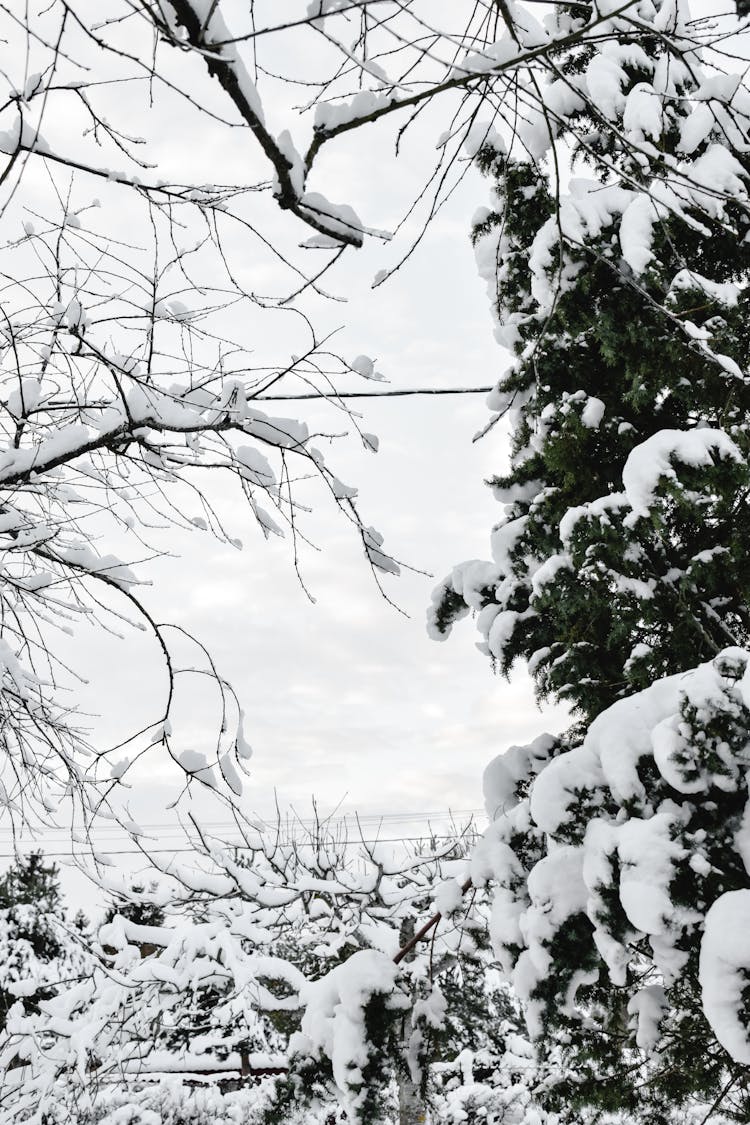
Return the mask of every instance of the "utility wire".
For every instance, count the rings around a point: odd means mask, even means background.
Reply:
[[[321,815],[317,818],[311,817],[299,817],[292,814],[282,816],[281,822],[290,821],[297,825],[313,827],[317,825],[325,825],[342,826],[349,822],[364,823],[396,821],[430,820],[430,818],[445,818],[484,815],[484,809],[478,807],[469,809],[435,809],[422,811],[362,813],[350,812],[327,816]],[[181,827],[178,821],[173,820],[158,822],[137,822],[144,828],[177,830]],[[201,820],[201,826],[208,828],[235,828],[235,822],[230,820]],[[259,825],[275,827],[278,822],[278,817],[263,816],[259,814],[250,814],[251,818]],[[114,822],[97,828],[97,832],[123,831],[122,827]],[[70,833],[67,826],[46,829],[48,833]],[[12,832],[12,827],[0,825],[0,832]]]
[[[454,388],[421,388],[395,389],[384,391],[320,392],[309,392],[294,394],[259,395],[251,401],[290,401],[318,399],[334,400],[338,399],[379,398],[403,396],[475,394],[488,393],[495,389],[493,385],[482,387]]]
[[[125,855],[146,856],[153,854],[174,854],[189,853],[195,855],[203,854],[193,847],[163,848],[123,849],[109,849],[104,846],[99,848],[94,845],[81,845],[81,851],[48,851],[41,849],[45,857],[52,858],[97,858],[98,854],[105,856]],[[449,840],[453,838],[453,833],[435,833],[418,836],[376,837],[371,839],[354,838],[344,842],[352,846],[361,844],[370,845],[385,843],[415,843],[433,840]],[[243,840],[238,841],[222,841],[223,844],[243,850],[253,850]],[[290,837],[279,841],[283,845],[300,844],[304,845],[304,841]],[[0,853],[0,859],[16,859],[19,853]],[[456,839],[467,834],[467,832],[456,834]],[[478,834],[475,829],[471,834]]]
[[[285,816],[280,820],[257,816],[248,820],[248,826],[258,831],[267,830],[276,831],[278,827],[304,830],[318,827],[331,832],[348,829],[355,830],[360,826],[369,828],[380,827],[393,827],[402,823],[422,823],[438,825],[447,821],[455,822],[464,818],[474,819],[486,815],[483,808],[450,810],[431,810],[423,812],[394,813],[344,814],[332,817],[304,818]],[[183,838],[185,834],[183,826],[178,822],[137,822],[144,835],[154,832],[162,840],[174,837]],[[70,827],[63,826],[58,828],[47,828],[37,836],[18,840],[19,846],[28,848],[43,847],[45,841],[58,844],[60,835],[67,839],[70,834]],[[121,824],[113,824],[96,826],[91,832],[91,838],[103,844],[108,839],[116,841],[118,837],[128,837],[128,832]],[[201,821],[201,827],[209,832],[230,831],[236,830],[237,825],[233,820]],[[0,825],[0,846],[9,844],[10,840],[2,838],[2,834],[13,834],[12,826]]]
[[[49,852],[44,848],[29,844],[30,849],[41,850],[45,856],[52,859],[73,858],[83,858],[116,855],[157,855],[162,854],[177,855],[182,854],[201,855],[196,847],[149,847],[145,844],[143,848],[107,848],[107,840],[92,840],[80,845],[79,851]],[[421,836],[376,836],[364,839],[358,836],[337,842],[352,846],[360,844],[422,844],[426,840],[447,840],[470,835],[475,836],[479,835],[478,829],[467,827],[457,832],[443,831],[428,832]],[[217,843],[243,850],[253,850],[244,838],[236,840],[221,840]],[[295,844],[305,845],[305,837],[288,836],[278,840],[280,844],[287,845]],[[14,859],[25,853],[20,852],[0,852],[0,859]]]
[[[352,830],[352,836],[342,841],[345,845],[388,843],[416,843],[438,839],[444,840],[470,833],[477,834],[477,830],[468,824],[454,832],[442,826],[427,834],[386,837],[361,838],[355,833],[358,826],[373,829],[380,826],[393,829],[399,822],[426,822],[429,826],[431,818],[442,821],[464,817],[473,818],[484,815],[484,809],[430,810],[425,812],[345,814],[330,818],[287,818],[280,823],[293,830],[278,841],[285,845],[305,843],[304,829],[317,826],[328,832]],[[60,842],[53,834],[68,834],[68,828],[51,829],[36,839],[19,840],[17,850],[10,853],[0,852],[0,859],[13,859],[36,850],[51,858],[86,858],[100,854],[104,856],[158,854],[198,854],[195,847],[110,848],[107,843],[116,844],[128,834],[120,825],[101,826],[87,841],[81,841],[79,850],[47,850],[45,839],[54,846]],[[165,844],[172,838],[177,843],[185,838],[185,831],[175,822],[151,822],[142,824],[143,834]],[[229,821],[202,821],[202,826],[215,839],[214,833],[224,830],[236,830],[236,823]],[[250,827],[278,834],[279,821],[258,817]],[[246,839],[222,840],[217,842],[248,850]],[[294,835],[294,828],[300,828],[302,835]],[[0,825],[0,833],[12,830]],[[0,846],[10,841],[0,839]]]

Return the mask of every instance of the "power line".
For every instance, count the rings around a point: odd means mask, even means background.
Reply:
[[[493,385],[483,387],[451,388],[419,388],[395,389],[384,391],[320,392],[309,392],[294,394],[259,395],[251,401],[292,401],[316,399],[336,400],[366,398],[376,398],[430,395],[448,395],[488,393],[495,389]]]
[[[379,837],[368,839],[355,838],[342,842],[353,845],[372,845],[386,843],[415,843],[436,840],[447,840],[452,838],[452,834],[431,833],[433,834],[419,836]],[[195,848],[187,847],[169,848],[119,849],[108,849],[104,847],[100,854],[105,857],[119,855],[148,856],[154,854],[203,854]],[[48,851],[41,849],[47,858],[97,858],[97,850],[88,845],[89,850],[73,851]],[[222,841],[225,845],[242,850],[254,850],[244,841]],[[283,845],[304,844],[304,840],[289,837],[278,842]],[[0,853],[0,859],[16,859],[19,853]],[[461,832],[456,839],[465,834]]]
[[[336,825],[352,821],[359,823],[412,820],[428,820],[432,818],[448,818],[483,815],[485,810],[479,807],[468,809],[441,809],[360,813],[356,811],[315,817],[301,817],[291,814],[283,814],[282,818],[251,814],[257,824],[264,826],[273,826],[290,821],[301,826]],[[179,829],[180,825],[177,820],[157,822],[138,822],[143,828],[160,829]],[[201,827],[230,828],[236,826],[233,820],[201,820]],[[122,826],[114,822],[99,827],[95,831],[123,831]],[[47,833],[69,833],[69,826],[47,827]],[[0,832],[13,832],[11,826],[0,825]]]
[[[363,814],[349,813],[317,818],[303,818],[287,815],[279,819],[256,816],[247,820],[248,827],[259,831],[266,830],[274,831],[279,827],[317,828],[333,831],[344,828],[368,827],[418,822],[429,824],[433,821],[440,822],[484,816],[486,811],[481,808],[405,812],[371,813]],[[184,836],[186,829],[178,822],[138,822],[138,827],[142,829],[144,836],[150,830],[162,837]],[[48,827],[36,837],[18,840],[19,844],[30,848],[43,845],[45,840],[55,841],[56,836],[70,836],[70,827],[63,826],[56,828]],[[99,825],[90,832],[92,837],[129,836],[128,830],[120,824]],[[207,831],[236,830],[237,822],[229,820],[200,821],[200,827]],[[1,839],[1,833],[13,834],[13,827],[0,825],[0,842],[7,843]]]

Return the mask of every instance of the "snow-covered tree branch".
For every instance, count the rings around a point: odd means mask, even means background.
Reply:
[[[233,1106],[246,1122],[324,1120],[340,1106],[349,1121],[384,1121],[411,1099],[418,1114],[429,1104],[449,1122],[466,1120],[466,1113],[514,1113],[518,1122],[546,1120],[532,1105],[533,1059],[510,994],[498,981],[487,981],[491,967],[485,903],[476,895],[464,897],[459,888],[466,871],[466,844],[460,840],[436,840],[433,847],[405,855],[390,846],[358,843],[319,824],[313,829],[256,834],[239,853],[217,843],[202,855],[202,873],[187,866],[136,894],[123,885],[78,980],[58,982],[36,1006],[17,1002],[9,1011],[0,1056],[11,1063],[0,1104],[6,1121],[42,1119],[48,1114],[78,1113],[80,1122],[116,1120],[116,1112],[141,1112],[170,1102],[160,1081],[173,1074],[181,1098],[197,1112],[201,1099],[188,1095],[186,1081],[213,1079],[218,1108]],[[443,914],[439,928],[402,959],[397,956],[406,936],[436,905]],[[485,1027],[475,1022],[478,1013],[491,1018]],[[14,989],[23,998],[23,978]]]
[[[747,840],[750,611],[747,279],[750,268],[750,97],[739,10],[690,12],[686,0],[576,0],[537,7],[512,0],[446,5],[429,0],[317,0],[286,5],[219,0],[54,0],[32,16],[25,5],[0,6],[8,52],[0,110],[0,216],[4,225],[0,328],[0,679],[1,799],[11,816],[46,820],[71,803],[86,829],[144,754],[166,753],[184,777],[225,796],[241,839],[229,845],[192,820],[190,863],[162,862],[132,822],[126,826],[160,884],[134,906],[121,887],[119,904],[67,981],[22,945],[0,1041],[3,1120],[109,1122],[183,1113],[185,1088],[154,1096],[147,1065],[199,1076],[229,1068],[244,1090],[230,1112],[244,1122],[413,1121],[426,1103],[445,1122],[747,1122],[750,1088],[745,930],[750,919]],[[576,722],[564,738],[541,737],[494,760],[484,779],[490,826],[468,865],[451,854],[396,862],[373,847],[352,855],[331,838],[257,839],[240,796],[247,757],[242,703],[197,639],[186,660],[184,626],[164,621],[142,588],[149,558],[164,552],[161,528],[206,531],[239,548],[216,503],[214,480],[231,485],[264,537],[286,532],[295,551],[306,535],[303,479],[314,478],[349,522],[374,573],[399,571],[379,533],[360,516],[354,488],[336,478],[304,420],[270,413],[262,400],[288,387],[328,397],[332,418],[359,429],[339,392],[342,378],[378,379],[373,359],[342,356],[315,313],[346,296],[340,266],[383,241],[377,287],[407,260],[473,161],[493,181],[491,203],[474,218],[474,240],[508,367],[490,398],[486,434],[510,433],[510,456],[490,484],[506,510],[492,534],[492,560],[459,564],[436,590],[429,628],[438,639],[474,611],[484,653],[503,673],[524,660],[542,697],[569,704]],[[161,694],[155,713],[107,747],[91,743],[77,708],[74,634],[90,627],[144,631],[161,662]],[[349,151],[371,184],[404,171],[410,201],[390,232],[375,226],[335,161]],[[216,737],[197,746],[180,732],[176,685],[207,675],[217,689]],[[276,318],[273,357],[256,346],[259,318]],[[223,1088],[192,1113],[224,1114]],[[518,1033],[519,1001],[536,1048]],[[226,157],[227,183],[218,183],[217,150]],[[263,1096],[244,1098],[256,1077]]]

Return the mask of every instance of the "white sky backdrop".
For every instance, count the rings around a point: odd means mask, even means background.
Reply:
[[[384,534],[386,547],[400,559],[435,576],[405,573],[385,586],[409,617],[396,613],[379,595],[352,529],[320,493],[305,527],[321,550],[302,554],[303,576],[317,603],[312,606],[294,575],[290,544],[277,540],[266,543],[236,496],[216,497],[233,533],[245,541],[241,552],[214,542],[209,535],[169,535],[167,543],[176,555],[146,568],[155,583],[149,604],[204,642],[246,706],[246,733],[255,750],[247,807],[267,817],[277,801],[307,815],[313,795],[324,809],[358,810],[363,814],[475,809],[481,805],[481,772],[488,760],[512,743],[567,725],[563,711],[539,715],[526,675],[518,673],[510,684],[492,675],[487,659],[476,652],[473,624],[464,622],[442,646],[427,639],[423,622],[432,587],[456,562],[487,555],[490,528],[501,514],[482,478],[501,469],[507,449],[502,427],[476,445],[470,438],[488,420],[483,395],[361,400],[362,428],[380,435],[379,455],[365,453],[357,436],[336,443],[326,458],[338,477],[360,489],[360,513]],[[476,273],[468,234],[473,211],[488,200],[489,188],[472,170],[434,220],[420,248],[384,287],[370,289],[375,272],[396,262],[417,225],[409,225],[395,244],[348,252],[328,284],[347,304],[306,301],[318,326],[343,327],[335,346],[343,355],[371,354],[393,387],[489,385],[508,361],[494,342],[485,288]],[[372,227],[393,227],[409,204],[429,152],[427,122],[398,162],[391,157],[389,131],[377,125],[333,147],[317,174]],[[265,175],[247,136],[194,118],[188,125],[167,97],[153,113],[133,104],[133,119],[159,166],[152,178],[187,172],[198,181],[231,182]],[[119,643],[92,631],[77,656],[92,680],[82,702],[101,716],[92,726],[98,741],[107,742],[154,697],[155,664],[133,637]],[[153,757],[134,778],[133,811],[144,823],[163,823],[175,792],[168,768]],[[284,357],[294,345],[287,336],[292,318],[264,312],[253,327],[259,353]],[[183,724],[199,749],[216,717],[199,690],[182,699]],[[257,197],[266,231],[289,247],[308,234],[294,219]],[[102,194],[102,218],[118,237],[131,233],[133,219],[126,210],[108,210],[104,187],[77,180],[80,202]],[[295,415],[328,431],[347,429],[329,408],[307,403],[274,405],[273,412]],[[272,265],[248,242],[244,280],[265,286],[279,281]],[[55,130],[74,148],[80,131],[64,120],[48,123],[47,141]],[[196,69],[196,97],[217,99],[221,92]],[[45,187],[34,171],[24,190],[34,206]],[[65,849],[65,835],[46,838],[47,846]],[[283,128],[287,108],[272,102]],[[352,380],[351,389],[382,388]]]

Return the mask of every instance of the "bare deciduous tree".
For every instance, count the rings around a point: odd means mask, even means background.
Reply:
[[[335,383],[346,372],[375,377],[370,359],[341,360],[307,314],[304,300],[325,296],[341,255],[386,232],[370,230],[349,201],[335,203],[331,153],[387,127],[397,154],[413,134],[438,153],[413,188],[408,237],[374,283],[379,285],[409,255],[483,143],[511,137],[531,161],[553,160],[558,191],[564,174],[554,140],[565,119],[566,143],[591,156],[591,141],[570,110],[592,101],[590,91],[561,59],[654,32],[637,0],[555,3],[540,22],[531,7],[504,0],[459,6],[408,0],[320,0],[284,6],[212,0],[55,0],[34,14],[20,3],[2,5],[3,34],[12,48],[0,115],[1,213],[6,230],[0,327],[3,359],[3,613],[2,620],[5,801],[12,810],[53,805],[52,791],[76,791],[90,815],[98,796],[80,797],[101,766],[75,719],[75,706],[54,689],[64,669],[49,628],[98,613],[113,626],[121,612],[151,632],[165,662],[167,688],[161,712],[129,747],[129,762],[154,741],[163,744],[187,774],[213,785],[222,772],[230,794],[238,788],[232,690],[215,671],[222,698],[220,732],[211,754],[181,752],[171,738],[173,666],[169,630],[151,617],[138,593],[133,551],[111,552],[102,520],[138,539],[154,519],[204,526],[227,539],[201,481],[208,475],[233,475],[265,534],[300,529],[292,484],[300,467],[320,475],[362,539],[365,554],[375,569],[396,570],[377,533],[360,520],[353,493],[330,473],[303,423],[264,414],[256,402],[284,383],[329,397],[342,410]],[[698,49],[732,50],[726,19],[663,27],[684,66]],[[261,314],[293,321],[296,355],[257,363],[247,329]],[[633,182],[649,139],[622,135],[606,108],[592,107],[603,132],[633,151]],[[658,208],[676,208],[692,187],[683,168],[665,168]],[[235,183],[216,184],[215,145],[226,148]],[[300,236],[325,259],[314,268],[294,244]],[[181,174],[160,179],[155,159]],[[607,145],[599,143],[593,159],[606,165]]]

